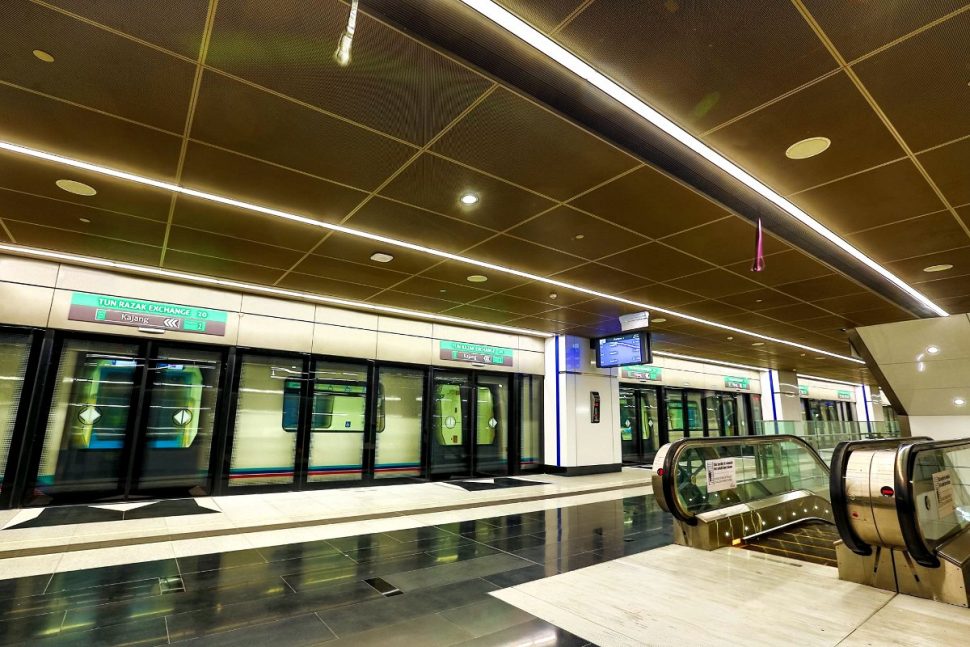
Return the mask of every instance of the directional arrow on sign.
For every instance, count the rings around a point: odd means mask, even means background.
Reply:
[[[180,327],[181,320],[177,318],[165,318],[162,324],[166,327],[176,329]]]

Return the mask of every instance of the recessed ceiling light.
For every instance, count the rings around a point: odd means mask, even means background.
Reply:
[[[471,275],[467,277],[467,281],[475,283],[480,283],[485,282],[489,279],[483,275],[475,275]]]
[[[729,341],[733,341],[734,339],[734,337],[733,336],[729,336],[725,338]]]
[[[39,60],[46,63],[51,63],[55,60],[54,56],[47,52],[39,49],[36,49],[31,53]]]
[[[60,179],[55,182],[56,186],[64,191],[74,194],[88,197],[96,195],[97,191],[89,185],[69,179]]]
[[[448,291],[445,289],[440,289],[439,292],[441,293],[445,293]]]
[[[376,262],[383,263],[387,263],[393,260],[394,257],[391,255],[386,253],[376,252],[370,256],[370,259]]]
[[[831,140],[825,137],[810,137],[797,142],[788,147],[785,153],[786,157],[796,160],[805,159],[818,155],[827,150],[831,144]]]
[[[575,241],[576,240],[581,240],[585,238],[584,234],[578,234],[574,236]]]
[[[555,292],[551,292],[547,297],[554,300],[558,298],[558,294]]]
[[[461,195],[460,200],[461,203],[467,206],[473,205],[479,203],[479,196],[473,193],[468,192]]]
[[[662,317],[658,318],[654,318],[653,321],[655,323],[663,323],[667,321],[667,319]]]
[[[87,218],[81,217],[80,216],[79,220],[81,223],[88,224],[92,221],[91,220]]]
[[[826,357],[818,356],[813,359],[818,360],[824,360],[825,358]]]
[[[949,270],[955,267],[951,264],[938,264],[929,266],[923,269],[924,272],[930,273],[941,272]]]
[[[754,342],[750,345],[755,346],[763,346],[764,344],[764,342]]]
[[[761,299],[757,299],[756,298],[755,303],[761,303],[765,300]]]
[[[954,405],[959,406],[963,406],[966,404],[966,400],[962,398],[955,398],[953,401]]]
[[[939,347],[935,346],[936,345],[932,345],[926,348],[928,354],[936,354],[940,351]]]

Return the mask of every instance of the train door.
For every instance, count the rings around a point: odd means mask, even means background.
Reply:
[[[620,428],[622,455],[623,463],[640,463],[640,453],[638,447],[639,443],[635,432],[637,425],[637,390],[630,387],[620,386]]]
[[[41,442],[37,444],[31,462],[33,488],[26,496],[26,504],[34,504],[121,499],[153,493],[196,495],[208,493],[210,457],[224,358],[224,352],[144,342],[112,341],[90,338],[63,338],[58,345],[56,376],[48,391],[49,411]]]
[[[622,458],[625,463],[643,463],[651,461],[659,447],[660,439],[659,411],[657,390],[653,388],[642,388],[620,385],[620,411]]]
[[[472,437],[471,430],[471,400],[472,382],[470,374],[448,371],[434,371],[432,400],[430,452],[430,473],[432,478],[441,479],[464,476],[471,476]]]
[[[473,453],[475,474],[481,476],[503,476],[509,474],[509,412],[511,375],[476,374],[475,430]]]

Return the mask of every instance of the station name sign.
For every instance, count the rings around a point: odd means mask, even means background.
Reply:
[[[837,395],[838,399],[843,400],[851,400],[853,396],[851,391],[842,390],[838,390]]]
[[[633,365],[629,366],[621,367],[621,378],[654,381],[662,381],[662,367],[656,366]]]
[[[439,348],[439,355],[440,359],[451,361],[513,367],[514,349],[487,345],[450,341],[440,341]]]
[[[219,336],[225,335],[227,318],[225,311],[121,297],[78,292],[73,292],[68,316],[69,320],[169,331]]]
[[[750,389],[750,378],[735,377],[729,376],[724,376],[724,384],[725,388],[733,389],[748,390]]]

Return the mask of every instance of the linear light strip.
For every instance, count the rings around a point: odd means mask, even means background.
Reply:
[[[484,328],[502,332],[546,338],[552,337],[552,334],[534,330],[481,322],[381,305],[259,285],[158,268],[15,245],[0,243],[0,250],[17,255],[50,259],[78,265],[112,269],[145,275],[156,276],[197,284],[209,285],[249,292],[261,293],[301,300],[397,315],[415,319],[428,320],[476,328]]]
[[[578,286],[561,281],[431,248],[298,215],[145,177],[0,140],[0,149],[160,189],[279,218],[378,242],[522,278],[531,281],[539,282],[651,311],[658,312],[703,325],[828,356],[855,363],[866,364],[861,360],[848,356],[700,318],[688,314]]]
[[[948,316],[947,312],[786,199],[772,190],[735,164],[709,147],[594,68],[516,16],[490,0],[459,0],[514,35],[524,42],[602,91],[759,194],[773,203],[826,239],[879,274],[939,316]]]
[[[771,369],[756,367],[742,364],[692,356],[662,351],[652,351],[653,355],[696,362],[742,369],[759,372],[766,372]]]

